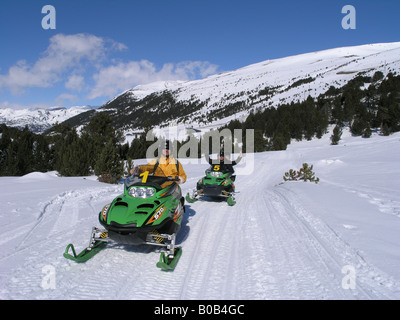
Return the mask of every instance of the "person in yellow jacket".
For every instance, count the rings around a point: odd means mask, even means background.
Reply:
[[[130,174],[137,173],[142,173],[147,171],[155,176],[178,178],[180,179],[175,183],[181,184],[186,182],[187,176],[181,164],[172,154],[172,147],[170,141],[166,140],[162,148],[162,153],[160,157],[153,160],[146,165],[142,165],[138,166],[131,170]],[[161,186],[163,189],[174,182],[169,181],[162,184]]]

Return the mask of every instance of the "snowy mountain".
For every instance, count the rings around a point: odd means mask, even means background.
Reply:
[[[86,106],[76,106],[71,108],[57,107],[46,109],[42,108],[28,109],[14,109],[8,108],[0,109],[0,123],[6,124],[7,126],[20,128],[23,129],[27,125],[32,132],[37,133],[42,133],[57,123],[61,123],[70,118],[93,109],[92,107]]]
[[[375,72],[380,71],[385,75],[390,72],[400,73],[400,42],[338,48],[265,61],[232,71],[214,75],[203,79],[191,81],[163,81],[137,86],[118,95],[96,110],[110,113],[116,127],[124,130],[126,134],[136,132],[145,126],[148,120],[153,127],[164,127],[176,122],[183,127],[195,126],[205,129],[227,123],[233,119],[244,119],[253,110],[260,108],[276,107],[281,104],[305,100],[308,96],[317,97],[328,90],[331,86],[339,88],[358,75],[372,76]],[[12,126],[23,127],[27,125],[36,132],[42,132],[57,121],[61,122],[68,119],[75,128],[86,124],[95,113],[92,107],[75,107],[70,109],[58,108],[51,110],[22,110],[0,109],[0,122]]]
[[[400,132],[386,137],[376,134],[368,139],[353,136],[346,130],[338,146],[330,145],[330,133],[312,141],[292,142],[286,151],[280,151],[246,154],[237,167],[236,192],[237,205],[229,208],[225,202],[210,200],[187,204],[182,227],[176,239],[184,252],[174,272],[163,272],[155,266],[159,256],[156,248],[147,246],[110,245],[86,263],[80,264],[65,259],[62,255],[68,243],[74,243],[78,252],[87,246],[92,226],[99,226],[98,213],[104,206],[123,191],[123,185],[110,185],[98,182],[95,177],[58,177],[53,172],[45,173],[34,172],[21,177],[0,177],[0,231],[2,235],[0,243],[0,299],[75,299],[196,300],[253,300],[288,299],[400,299],[400,171],[398,163],[400,156]],[[303,163],[312,163],[320,183],[298,182],[283,182],[282,175],[290,169],[299,169]],[[189,180],[181,186],[184,194],[194,187],[209,165],[204,163],[190,163],[181,159]],[[253,159],[254,169],[251,174],[238,174]],[[149,310],[142,304],[142,311],[152,314],[155,309]]]
[[[339,88],[358,75],[372,76],[376,71],[380,71],[385,75],[390,72],[396,73],[400,72],[400,42],[394,43],[371,44],[360,46],[339,48],[304,54],[278,59],[265,61],[236,70],[215,75],[199,80],[183,82],[160,82],[142,85],[126,91],[109,101],[100,109],[112,115],[119,128],[130,129],[134,130],[144,125],[148,118],[155,125],[165,126],[174,121],[189,126],[193,124],[207,125],[247,116],[250,111],[259,108],[265,108],[295,101],[303,101],[309,96],[316,97],[325,92],[332,86]]]

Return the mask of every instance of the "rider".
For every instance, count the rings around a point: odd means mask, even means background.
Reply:
[[[205,154],[206,159],[212,167],[212,171],[220,171],[225,173],[229,172],[233,174],[234,172],[233,166],[238,164],[241,161],[242,157],[242,151],[241,151],[239,156],[236,160],[232,161],[230,159],[230,155],[228,154],[225,155],[223,150],[221,150],[219,156],[219,162],[215,163],[212,162],[215,160],[210,159],[209,154]]]
[[[176,181],[176,183],[181,184],[187,181],[187,176],[181,164],[178,160],[174,158],[173,154],[172,143],[168,140],[160,144],[161,150],[161,154],[158,158],[154,159],[146,165],[142,165],[138,166],[131,170],[130,174],[138,173],[142,173],[147,171],[155,176],[166,177],[179,178],[179,181]],[[172,181],[167,181],[160,186],[164,188],[173,183]]]

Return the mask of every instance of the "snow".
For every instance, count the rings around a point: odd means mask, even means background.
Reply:
[[[164,272],[155,267],[159,257],[159,248],[147,246],[110,245],[86,263],[78,264],[66,259],[62,255],[68,243],[74,243],[77,250],[82,250],[88,243],[92,226],[98,226],[98,212],[116,196],[122,192],[123,185],[109,185],[98,182],[94,177],[58,177],[55,172],[43,173],[36,172],[20,177],[0,177],[0,214],[0,299],[96,299],[175,300],[206,299],[225,300],[310,299],[400,299],[400,169],[398,165],[400,157],[400,132],[387,137],[374,134],[369,140],[352,136],[345,131],[338,146],[330,145],[329,134],[318,140],[294,142],[284,151],[258,153],[254,155],[254,173],[250,175],[238,175],[236,180],[237,204],[229,208],[225,202],[208,200],[186,205],[186,214],[176,242],[183,248],[183,254],[174,272]],[[308,182],[283,182],[282,175],[290,169],[299,169],[303,163],[314,164],[314,171],[321,181],[317,184]],[[207,165],[182,162],[189,179],[182,187],[184,193],[189,191],[203,175]],[[244,161],[236,169],[246,165]]]
[[[0,108],[0,123],[4,123],[8,126],[23,128],[27,125],[32,132],[41,133],[48,129],[57,123],[61,123],[74,116],[92,109],[92,107],[86,106],[74,106],[69,108],[59,107],[55,107],[47,109],[41,108],[12,109],[10,108]]]

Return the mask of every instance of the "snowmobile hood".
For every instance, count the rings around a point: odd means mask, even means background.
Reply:
[[[121,225],[137,223],[136,224],[138,227],[143,226],[151,218],[150,216],[167,202],[166,199],[162,202],[158,200],[154,200],[153,198],[147,199],[133,199],[131,196],[124,196],[116,198],[110,207],[107,217],[107,223],[109,224],[113,221]]]
[[[230,181],[231,173],[214,172],[210,172],[208,171],[205,177],[203,177],[200,181],[201,184],[206,185],[221,185],[232,184],[232,183],[231,179]]]
[[[117,225],[120,227],[126,226],[139,228],[148,226],[161,224],[166,219],[172,216],[179,201],[181,196],[181,191],[178,185],[174,184],[164,189],[151,191],[154,195],[143,198],[137,195],[144,195],[147,190],[153,188],[150,186],[135,186],[125,187],[125,191],[124,194],[117,197],[113,201],[107,208],[105,207],[100,215],[100,222],[107,225]],[[141,189],[139,190],[130,190],[133,188]]]

